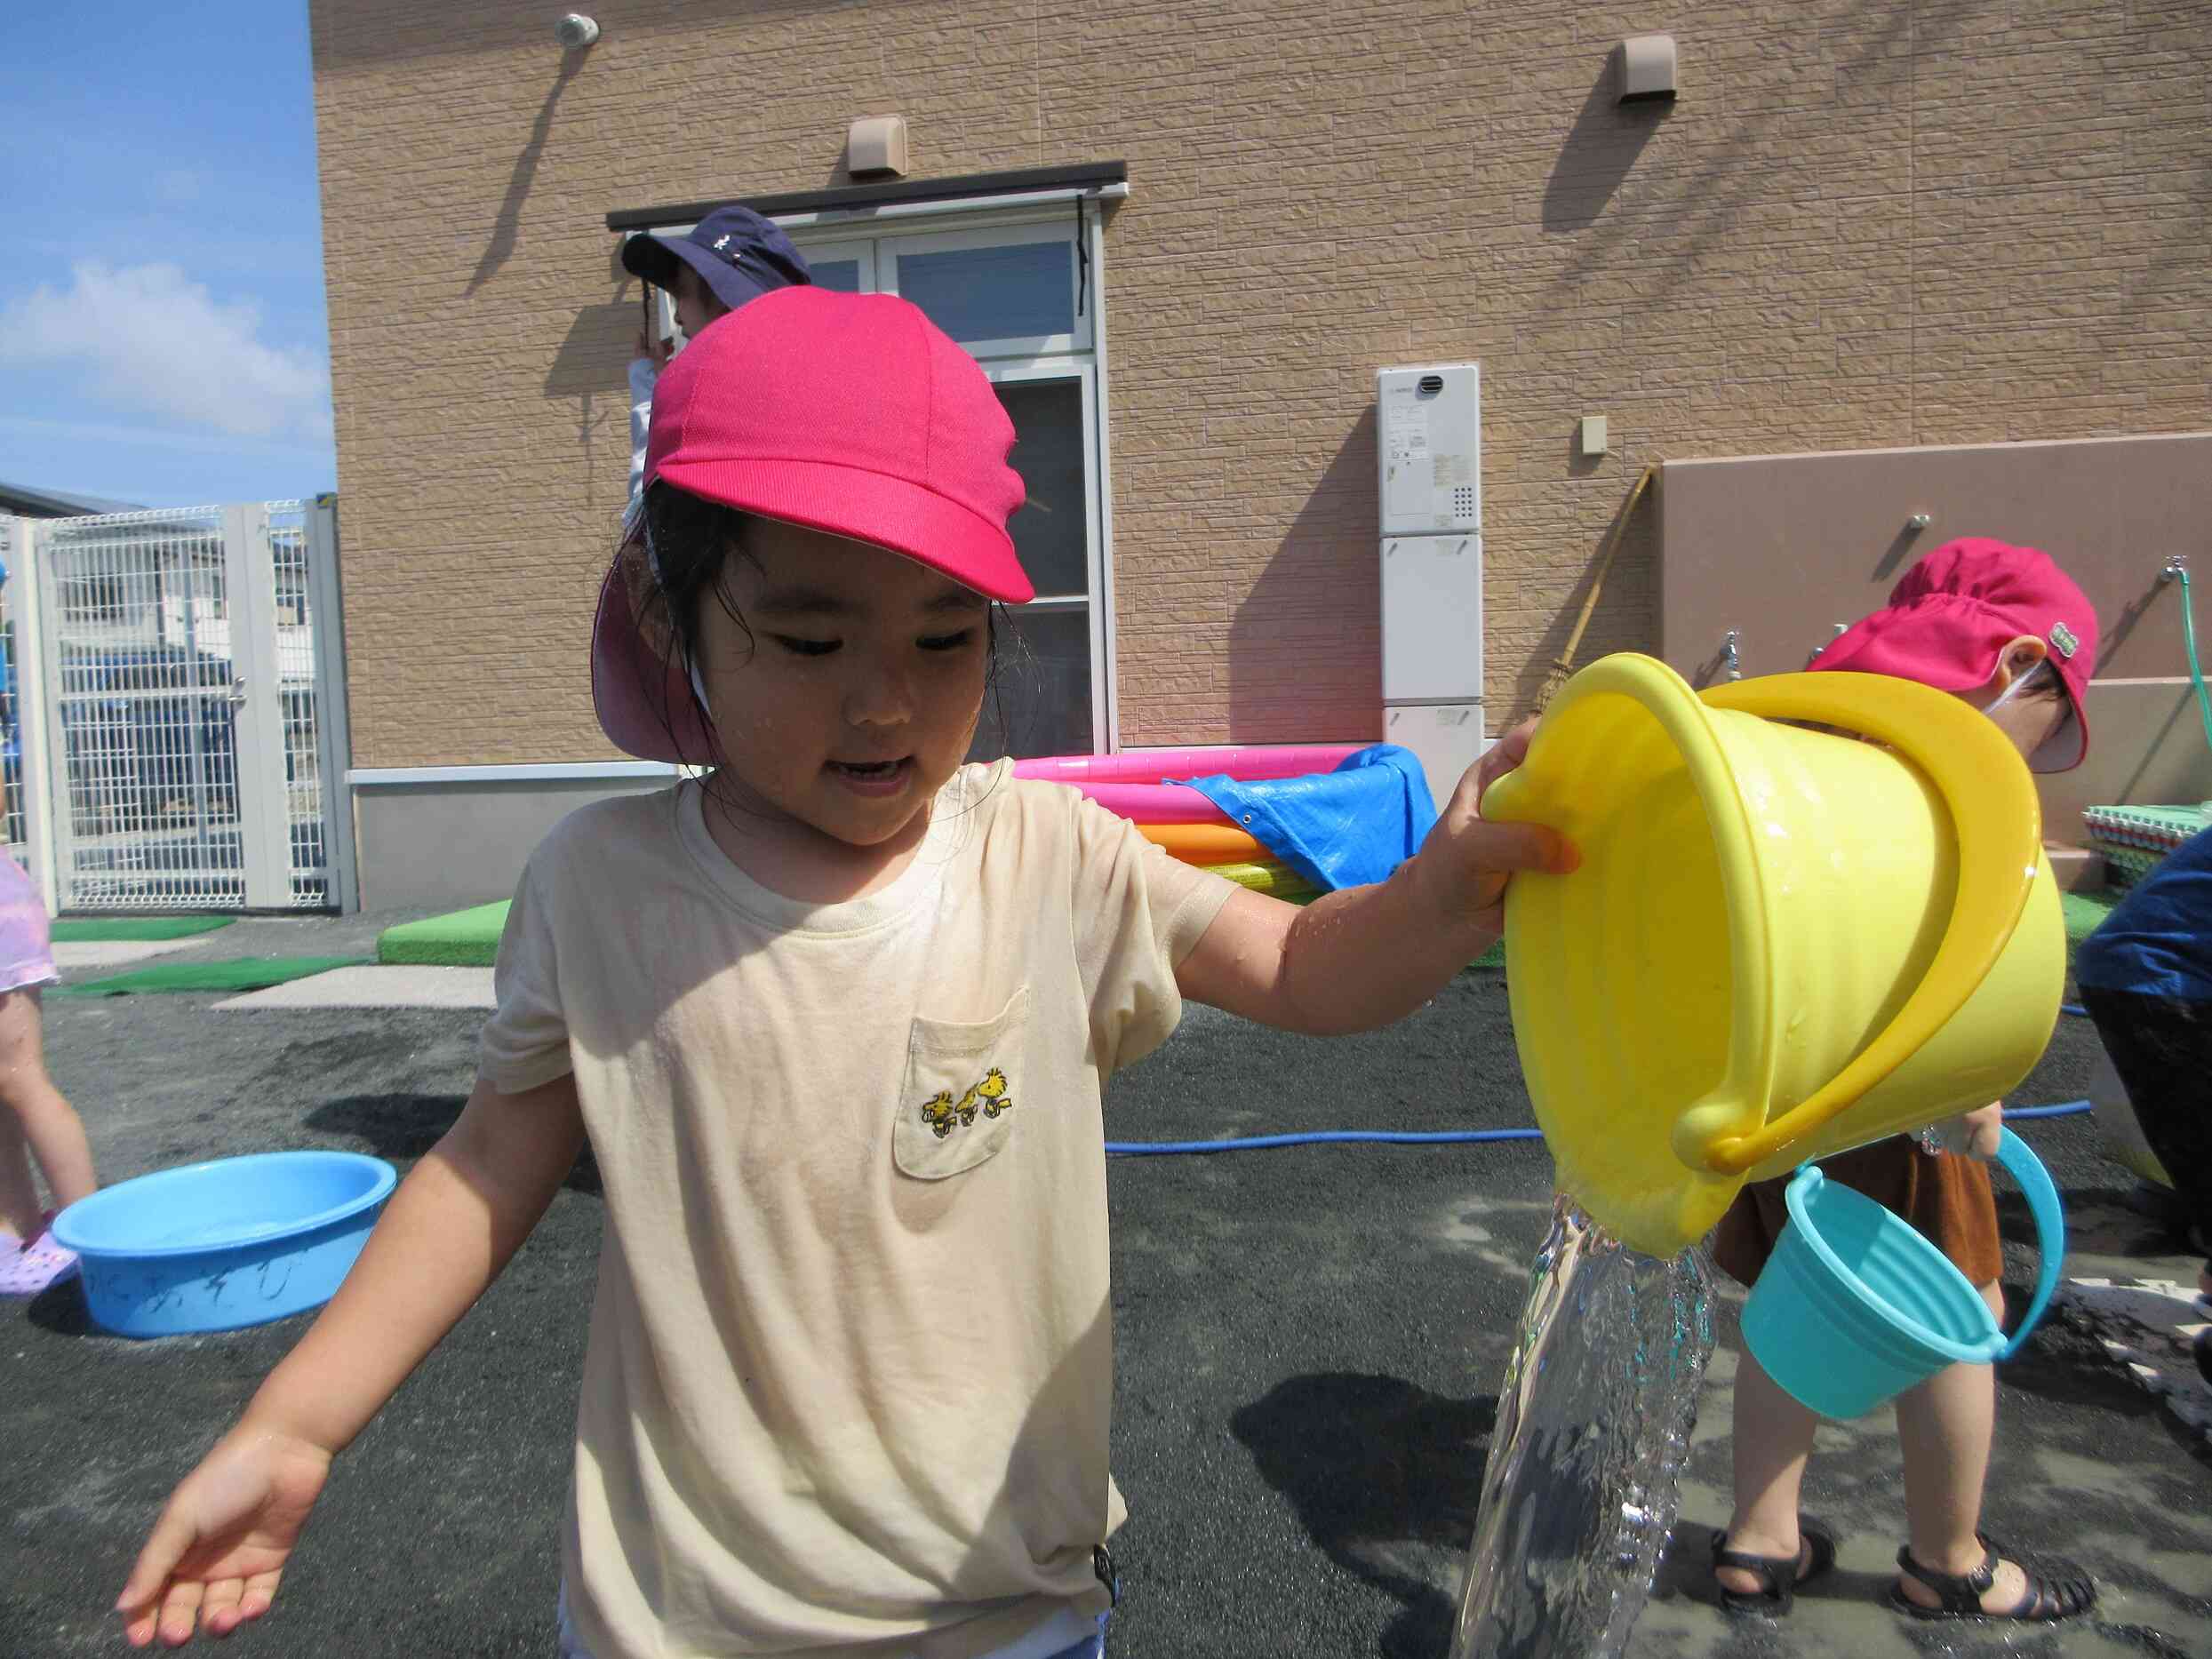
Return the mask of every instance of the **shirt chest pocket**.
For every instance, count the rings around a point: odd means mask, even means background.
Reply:
[[[976,1168],[1002,1151],[1015,1131],[1026,1047],[1028,989],[1017,991],[998,1016],[980,1023],[954,1022],[918,1017],[912,1021],[904,1086],[897,1112],[891,1146],[899,1172],[922,1180],[939,1180]]]

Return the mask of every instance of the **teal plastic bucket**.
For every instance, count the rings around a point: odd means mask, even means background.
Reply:
[[[1860,1416],[1955,1362],[1989,1363],[2011,1357],[2036,1326],[2056,1287],[2064,1255],[2064,1221],[2057,1192],[2045,1168],[2018,1136],[2004,1129],[1997,1159],[2022,1188],[2036,1224],[2040,1256],[2040,1275],[2029,1310],[2008,1342],[1976,1288],[1937,1248],[1885,1207],[1806,1165],[1785,1189],[1789,1218],[1745,1304],[1741,1321],[1745,1344],[1762,1368],[1790,1395],[1820,1415],[1842,1420]]]

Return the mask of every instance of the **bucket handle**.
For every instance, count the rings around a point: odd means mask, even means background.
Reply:
[[[1958,875],[1952,916],[1929,969],[1886,1029],[1829,1081],[1802,1103],[1749,1134],[1716,1137],[1704,1150],[1709,1169],[1737,1176],[1822,1128],[1895,1071],[1957,1013],[1984,979],[2011,940],[2039,871],[2041,811],[2032,780],[2010,741],[1981,712],[1946,694],[1890,676],[1831,672],[1774,675],[1710,687],[1699,694],[1708,706],[1772,719],[1815,722],[1857,731],[1892,747],[1929,778],[1948,809],[1956,837]]]
[[[1994,1356],[1997,1360],[2008,1360],[2017,1352],[2039,1322],[2054,1293],[2062,1271],[2066,1240],[2063,1208],[2055,1184],[2045,1167],[2016,1133],[2002,1129],[1997,1159],[2023,1191],[2037,1228],[2040,1272],[2029,1306],[2014,1334]]]

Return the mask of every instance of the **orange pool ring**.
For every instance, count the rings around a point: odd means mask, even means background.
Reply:
[[[1274,856],[1246,831],[1230,826],[1202,823],[1139,824],[1139,832],[1147,839],[1184,862],[1200,865],[1259,863],[1270,860]]]

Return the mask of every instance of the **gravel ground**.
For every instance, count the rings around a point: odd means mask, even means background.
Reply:
[[[1117,1659],[1445,1655],[1500,1376],[1549,1202],[1549,1158],[1529,1143],[1441,1148],[1346,1146],[1114,1162],[1118,1472],[1133,1518],[1114,1543],[1126,1590],[1111,1644]],[[1909,1625],[1878,1606],[1903,1525],[1897,1451],[1886,1416],[1825,1429],[1806,1503],[1845,1537],[1841,1572],[1784,1623],[1725,1621],[1705,1598],[1705,1536],[1725,1519],[1736,1298],[1726,1300],[1672,1555],[1630,1651],[1637,1655],[2212,1654],[2212,1458],[2077,1331],[2054,1321],[2004,1376],[1986,1525],[2000,1538],[2074,1555],[2096,1572],[2106,1599],[2095,1624],[2034,1633]],[[550,1655],[559,1524],[602,1204],[585,1165],[507,1272],[340,1463],[271,1616],[235,1640],[242,1655]],[[134,1344],[90,1331],[73,1288],[0,1309],[9,1405],[0,1501],[9,1528],[0,1587],[0,1656],[29,1659],[121,1649],[108,1607],[160,1501],[303,1328],[306,1317],[236,1334]],[[439,1010],[214,1012],[213,998],[165,995],[48,1003],[51,1069],[85,1117],[108,1181],[185,1161],[291,1146],[363,1149],[406,1167],[453,1121],[470,1081],[476,1013]],[[1298,1128],[1481,1129],[1530,1121],[1514,1063],[1502,977],[1476,971],[1390,1032],[1328,1042],[1283,1036],[1195,1008],[1175,1042],[1109,1086],[1108,1132],[1117,1139],[1184,1139]],[[2030,1129],[2072,1207],[2076,1271],[2172,1276],[2194,1271],[2157,1224],[2129,1208],[2129,1178],[2100,1158],[2086,1119]],[[245,921],[214,937],[207,955],[367,953],[385,917]],[[2060,1102],[2082,1094],[2095,1035],[2070,1019],[2019,1102]],[[2024,1213],[2005,1206],[2015,1291],[2031,1274]]]

